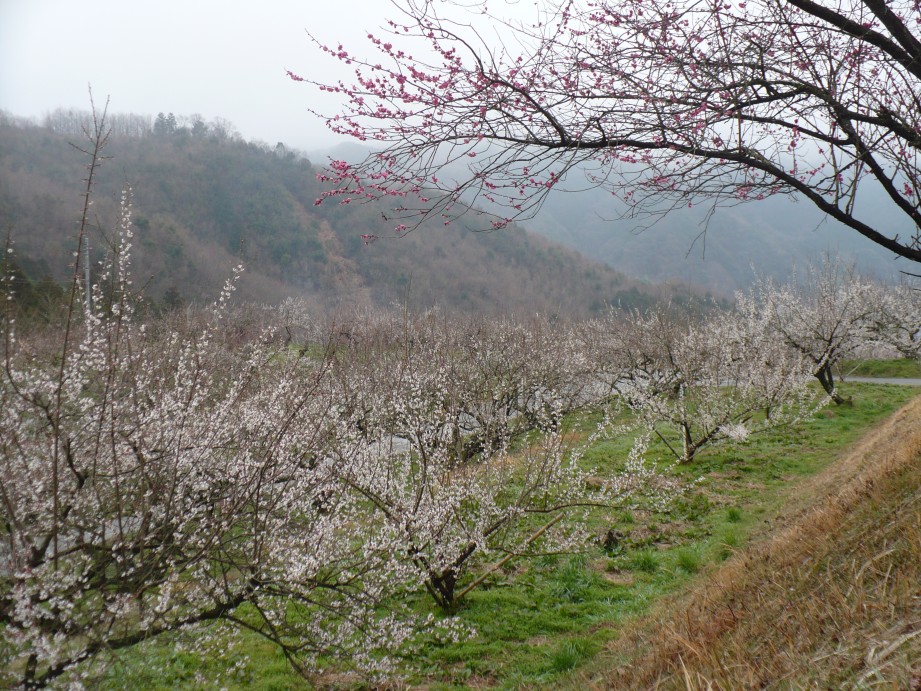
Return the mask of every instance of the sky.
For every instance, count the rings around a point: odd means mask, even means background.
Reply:
[[[308,37],[307,30],[326,44],[344,43],[353,54],[363,54],[369,32],[379,34],[387,19],[400,16],[391,0],[266,0],[232,3],[222,0],[0,0],[0,108],[15,115],[39,118],[59,107],[89,110],[88,86],[99,104],[110,98],[110,111],[155,115],[159,112],[228,119],[246,139],[285,144],[305,151],[332,146],[339,141],[309,109],[332,114],[337,110],[335,97],[288,78],[285,70],[327,81],[350,78],[346,67],[320,52]],[[536,0],[490,0],[489,7],[509,17],[535,15]],[[440,10],[456,4],[477,4],[478,0],[435,0]]]
[[[207,121],[219,116],[230,121],[245,138],[284,144],[308,151],[338,142],[308,109],[312,106],[325,110],[321,93],[309,85],[295,83],[286,76],[285,70],[320,77],[347,77],[337,64],[314,48],[306,31],[329,43],[344,42],[362,49],[367,32],[376,32],[395,11],[387,0],[264,0],[234,4],[224,0],[0,0],[0,108],[19,116],[39,117],[59,107],[89,110],[88,84],[98,104],[109,98],[111,112],[201,114]]]

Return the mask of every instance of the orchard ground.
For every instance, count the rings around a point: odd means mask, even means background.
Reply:
[[[911,437],[905,432],[921,429],[917,388],[845,382],[841,388],[852,404],[825,408],[803,424],[769,432],[742,444],[705,449],[692,464],[674,467],[672,472],[695,485],[667,511],[648,515],[627,511],[594,517],[591,528],[596,537],[586,554],[554,554],[528,561],[511,559],[463,602],[457,615],[478,633],[462,643],[428,646],[404,679],[407,685],[432,689],[550,687],[632,688],[664,681],[664,688],[705,688],[712,678],[716,688],[731,688],[740,651],[748,651],[749,666],[738,672],[771,683],[770,658],[781,651],[774,681],[784,684],[855,683],[867,673],[897,685],[917,673],[908,662],[921,641],[905,627],[918,618],[918,601],[905,586],[921,561],[904,559],[904,540],[894,536],[891,518],[917,522],[919,457],[917,446],[902,460],[879,462],[872,450]],[[255,636],[228,637],[222,651],[200,652],[180,634],[168,634],[120,655],[104,680],[102,688],[173,688],[178,686],[274,689],[305,688],[305,681],[289,668],[281,653]],[[626,440],[595,444],[585,460],[611,470],[628,454]],[[815,626],[806,628],[816,655],[797,657],[791,642],[798,619],[816,615]],[[367,681],[331,671],[310,680],[316,688],[366,688]],[[872,638],[860,639],[869,616],[838,617],[856,607],[872,614],[875,650],[864,649]],[[863,365],[878,374],[903,373],[907,367],[897,363]],[[578,435],[591,426],[591,414],[570,419],[570,434]],[[885,617],[896,586],[904,591],[897,616]],[[721,607],[717,632],[704,624],[710,606]],[[840,609],[819,618],[826,591]],[[803,561],[785,562],[781,571],[775,562],[786,553],[802,555]],[[650,450],[664,460],[669,455],[664,446]],[[830,641],[844,641],[836,652]],[[246,661],[229,674],[231,664]]]

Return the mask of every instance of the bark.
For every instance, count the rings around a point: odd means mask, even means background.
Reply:
[[[848,402],[848,399],[843,398],[838,392],[836,386],[832,369],[831,364],[826,362],[816,371],[815,375],[825,391],[836,405],[840,405]]]

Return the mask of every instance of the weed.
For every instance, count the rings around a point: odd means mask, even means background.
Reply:
[[[683,516],[690,521],[697,521],[706,515],[711,511],[711,504],[707,496],[701,493],[695,493],[686,497],[682,497],[675,502],[675,509],[678,514]]]
[[[659,558],[655,550],[647,550],[636,551],[629,559],[629,566],[632,570],[641,571],[645,573],[653,573],[657,571],[659,567]]]
[[[677,569],[686,573],[691,574],[697,573],[700,569],[702,565],[702,557],[698,550],[691,547],[683,547],[676,551],[675,556],[675,562]]]
[[[579,640],[568,641],[554,651],[551,656],[551,670],[558,673],[568,671],[574,668],[581,662],[589,656],[589,647],[585,641]]]
[[[556,579],[551,588],[552,594],[561,600],[573,603],[577,603],[585,601],[594,582],[591,572],[586,568],[587,564],[585,555],[577,555],[570,558],[562,568],[557,571]]]
[[[625,548],[625,542],[629,534],[611,527],[607,532],[602,543],[604,551],[610,556],[614,556],[623,553]]]
[[[734,528],[730,528],[721,536],[718,551],[718,556],[720,560],[725,560],[735,552],[739,547],[741,543],[741,538],[738,532]]]

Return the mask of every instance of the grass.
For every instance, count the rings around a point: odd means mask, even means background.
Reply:
[[[739,549],[743,542],[743,537],[740,531],[732,526],[727,526],[721,532],[718,539],[718,556],[720,560],[724,560],[733,554]]]
[[[872,360],[850,361],[842,362],[838,369],[847,376],[854,376],[888,378],[921,378],[921,360],[915,359],[870,359]]]
[[[605,667],[629,658],[628,652],[611,653],[613,646],[665,601],[711,578],[712,574],[736,562],[754,536],[770,531],[773,524],[791,509],[791,492],[821,474],[862,436],[919,392],[910,387],[845,383],[842,388],[854,405],[826,408],[805,424],[754,437],[745,444],[706,449],[693,464],[672,469],[694,488],[667,510],[653,513],[640,507],[594,515],[587,527],[597,538],[583,555],[550,555],[529,560],[514,560],[468,596],[457,615],[478,633],[467,641],[424,648],[406,682],[434,690],[491,686],[506,688],[556,686],[570,680],[609,679]],[[125,653],[101,686],[105,688],[186,686],[271,689],[301,688],[304,684],[272,648],[251,635],[240,634],[227,652],[215,658],[177,657],[168,639],[150,642],[141,649]],[[627,456],[628,440],[598,443],[587,455],[587,461],[611,471]],[[197,684],[195,678],[211,680],[221,666],[244,654],[250,659],[245,671],[232,678]],[[318,685],[360,689],[359,682],[330,682],[328,676]],[[667,460],[668,450],[653,445],[651,454]]]
[[[590,656],[591,648],[591,644],[579,638],[578,640],[564,642],[560,647],[551,654],[550,663],[550,670],[557,673],[564,672],[574,669],[581,662]]]
[[[704,562],[704,557],[696,547],[689,546],[678,548],[675,552],[675,562],[676,568],[688,574],[695,574],[700,570]]]
[[[577,555],[570,558],[564,567],[560,569],[551,586],[551,592],[559,601],[576,603],[583,602],[589,598],[595,580],[592,573],[588,570],[585,555]]]
[[[629,569],[649,574],[655,573],[660,567],[659,559],[655,551],[647,549],[636,551],[631,554],[626,562]]]
[[[866,438],[853,452],[794,490],[789,498],[792,507],[806,507],[783,516],[768,538],[751,545],[686,593],[660,604],[649,618],[622,629],[620,637],[596,660],[594,669],[584,669],[559,686],[580,688],[734,689],[739,688],[921,688],[921,398],[908,409]],[[651,636],[662,642],[650,649]]]

